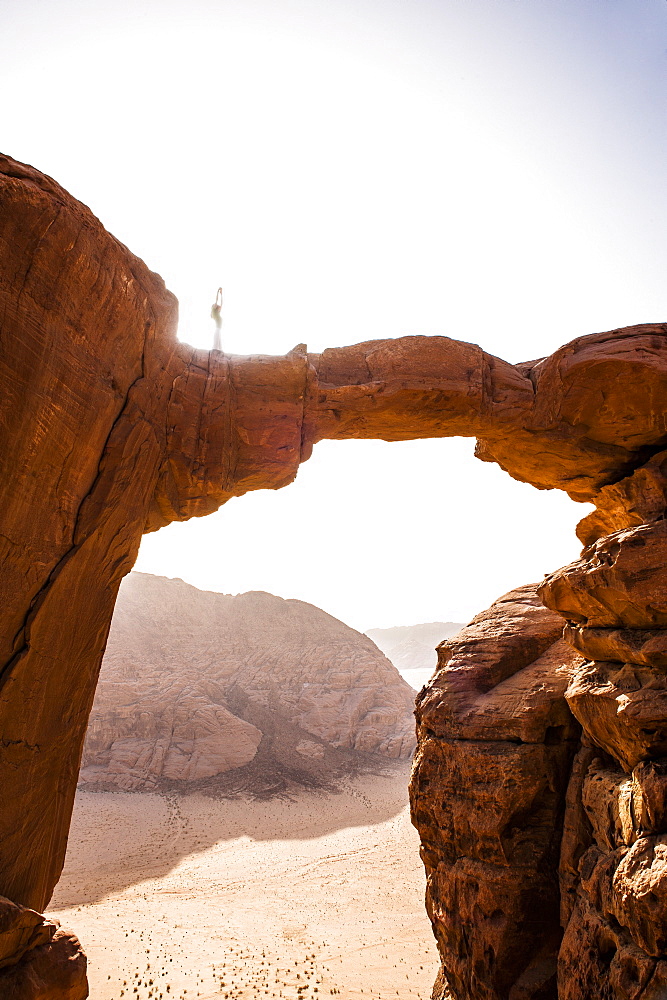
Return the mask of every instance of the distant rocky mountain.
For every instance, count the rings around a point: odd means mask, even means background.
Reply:
[[[133,572],[121,585],[84,748],[80,787],[100,789],[156,789],[183,785],[223,792],[248,790],[267,795],[295,785],[320,785],[375,761],[410,757],[414,747],[413,691],[372,640],[310,604],[257,591],[234,596],[198,590],[180,580]]]
[[[405,680],[417,689],[430,677],[437,663],[436,646],[444,639],[456,633],[464,626],[460,623],[444,622],[436,622],[380,629],[370,629],[366,633],[394,665]]]

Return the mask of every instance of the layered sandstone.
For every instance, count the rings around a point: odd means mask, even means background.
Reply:
[[[664,555],[667,472],[664,452],[654,455],[632,475],[601,491],[596,511],[580,524],[580,537],[589,542],[578,561],[549,576],[539,590],[543,601],[567,619],[566,637],[587,658],[574,672],[565,694],[570,708],[583,727],[584,742],[570,781],[568,817],[561,856],[561,898],[565,932],[559,960],[559,995],[567,1000],[592,1000],[599,997],[657,1000],[667,994],[667,808],[667,690],[665,630],[667,605],[667,572]]]
[[[562,826],[561,897],[564,929],[558,987],[563,997],[655,1000],[664,994],[662,759],[665,752],[664,636],[667,632],[664,451],[667,440],[667,325],[647,324],[576,339],[545,359],[514,367],[473,345],[442,337],[407,337],[308,354],[302,345],[283,357],[236,357],[197,351],[175,342],[176,303],[159,278],[108,233],[91,212],[40,172],[3,156],[0,161],[0,553],[3,566],[0,621],[0,788],[9,789],[0,816],[0,892],[18,904],[43,909],[61,870],[85,731],[118,587],[134,562],[142,531],[208,512],[251,489],[284,487],[319,439],[476,436],[478,457],[539,488],[560,488],[598,508],[582,523],[583,558],[551,576],[539,593],[587,661],[574,667],[565,697],[583,730],[582,748],[572,766]],[[540,721],[575,654],[558,652],[536,688],[524,668],[547,652],[535,635],[534,611],[509,614],[527,646],[515,670],[511,641],[486,643],[485,625],[451,657],[453,674],[443,688],[435,678],[419,710],[427,710],[414,795],[427,801],[449,764],[438,760],[434,740],[486,744],[505,741],[544,759],[553,837],[545,839],[528,803],[512,820],[536,845],[503,863],[491,808],[487,858],[474,856],[474,840],[439,814],[423,820],[426,839],[443,822],[442,844],[460,838],[470,871],[462,884],[458,943],[450,937],[445,889],[433,883],[431,911],[444,962],[458,1000],[472,1000],[471,987],[513,1000],[553,996],[553,981],[538,970],[539,939],[551,964],[554,893],[542,896],[521,858],[541,857],[550,873],[559,836],[562,771],[545,762],[572,748],[564,721],[541,734]],[[500,887],[515,861],[528,880],[525,903],[512,894],[474,932],[486,880],[497,873]],[[627,831],[627,774],[641,786],[642,815],[632,844],[611,839],[612,829]],[[543,926],[525,947],[527,965],[521,971],[505,951],[513,920],[516,927]],[[472,704],[513,679],[525,688],[488,713]]]
[[[412,786],[413,818],[421,833],[428,879],[427,902],[444,966],[434,996],[454,995],[459,1000],[549,1000],[657,1000],[667,994],[667,668],[666,642],[667,575],[663,550],[667,489],[664,454],[658,453],[631,475],[601,490],[598,508],[580,524],[580,535],[589,542],[580,559],[549,576],[539,588],[540,605],[523,622],[516,612],[516,593],[507,596],[478,618],[458,636],[440,646],[438,671],[418,699],[419,743]],[[541,759],[535,773],[551,781],[550,812],[545,815],[551,850],[544,854],[543,799],[513,760],[532,749],[540,716],[556,710],[560,723],[537,732],[547,746],[569,748],[556,773]],[[541,621],[563,636],[548,650],[546,675],[538,686],[522,662],[534,654]],[[502,808],[515,809],[524,842],[522,856],[499,850],[490,839],[508,828]],[[484,827],[471,836],[456,818],[460,788],[481,804]],[[510,675],[517,701],[506,701],[510,724],[501,711],[470,717],[481,693],[495,701]],[[472,738],[484,741],[484,768],[475,769],[477,747],[466,755],[463,772],[458,748]],[[505,732],[517,743],[508,749],[492,743]],[[474,807],[467,803],[464,816],[474,815]]]
[[[84,787],[150,789],[176,782],[190,785],[233,771],[236,783],[244,781],[244,768],[250,789],[263,787],[256,769],[247,768],[257,757],[272,779],[312,784],[332,778],[342,766],[353,767],[355,758],[338,750],[396,758],[409,757],[414,749],[413,692],[371,640],[310,604],[255,591],[235,596],[201,591],[181,581],[132,572],[121,585],[85,743],[80,782]]]
[[[525,586],[504,596],[438,649],[438,669],[417,698],[419,744],[411,784],[412,818],[420,833],[427,876],[427,905],[444,967],[434,995],[439,1000],[453,995],[477,1000],[555,995],[556,960],[560,938],[558,872],[561,832],[571,761],[579,745],[579,727],[565,704],[564,692],[581,658],[563,642],[561,618],[543,608],[534,586]]]

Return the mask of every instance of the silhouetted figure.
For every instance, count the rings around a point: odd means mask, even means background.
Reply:
[[[221,332],[222,320],[221,316],[222,298],[222,288],[218,288],[216,296],[215,302],[211,308],[211,315],[214,320],[215,324],[213,347],[213,351],[221,351]]]

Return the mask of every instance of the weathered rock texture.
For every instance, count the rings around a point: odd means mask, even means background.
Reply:
[[[391,758],[409,757],[414,750],[413,691],[372,641],[312,605],[259,592],[233,596],[201,591],[180,581],[133,572],[122,582],[90,720],[79,781],[84,787],[138,789],[156,788],[172,782],[198,782],[234,771],[236,783],[246,776],[249,789],[265,790],[264,780],[314,784],[332,779],[340,768],[354,766],[355,755],[335,751],[355,751],[365,755],[377,754]]]
[[[88,995],[86,971],[86,959],[75,936],[59,927],[58,923],[44,918],[41,914],[0,897],[0,996],[5,1000],[84,1000]]]
[[[3,567],[0,615],[0,788],[6,791],[0,816],[0,892],[20,904],[43,909],[61,870],[84,735],[118,587],[134,561],[141,534],[175,520],[204,514],[251,489],[284,487],[319,439],[477,436],[479,458],[497,462],[515,478],[597,503],[597,513],[583,521],[583,559],[551,576],[539,593],[549,608],[568,622],[568,635],[587,659],[578,667],[571,654],[556,652],[538,690],[526,670],[552,647],[536,624],[537,610],[511,611],[524,650],[515,661],[513,640],[486,644],[485,635],[459,648],[441,669],[420,704],[420,756],[412,795],[432,870],[429,902],[447,973],[459,998],[486,996],[546,1000],[552,989],[554,891],[543,880],[553,870],[572,726],[560,709],[558,664],[574,671],[565,696],[584,733],[566,795],[561,856],[561,901],[565,931],[560,953],[559,990],[563,997],[656,999],[664,994],[662,759],[664,752],[664,665],[667,618],[664,453],[667,442],[667,325],[648,324],[577,339],[542,361],[514,366],[471,345],[441,337],[408,337],[309,354],[300,346],[285,357],[233,357],[193,350],[175,340],[176,304],[158,277],[106,232],[95,217],[47,176],[2,157],[0,175],[0,552]],[[531,803],[504,786],[499,810],[470,808],[469,825],[429,801],[457,767],[466,783],[480,773],[480,803],[494,741],[508,769],[535,790]],[[642,820],[632,819],[635,842],[626,842],[627,775],[637,782]],[[479,747],[476,765],[457,759],[464,739]],[[495,690],[513,679],[527,691],[496,700]],[[458,895],[458,943],[453,938],[449,885]],[[507,953],[513,923],[524,954],[520,961]],[[592,793],[591,775],[603,772],[607,798]],[[460,842],[463,852],[456,862],[447,844]],[[560,721],[541,730],[541,719],[555,713]],[[478,812],[489,831],[478,841]],[[505,809],[509,825],[493,827]],[[502,902],[488,913],[494,891]]]
[[[579,746],[579,727],[565,704],[564,691],[581,657],[562,640],[562,619],[543,608],[533,585],[510,592],[439,648],[439,665],[434,677],[418,696],[419,743],[411,785],[412,815],[422,839],[422,855],[427,873],[427,907],[435,931],[447,981],[456,996],[487,1000],[498,997],[555,995],[556,957],[560,937],[558,871],[561,833],[571,761]],[[440,994],[447,996],[444,978]]]
[[[570,1000],[656,1000],[667,995],[667,566],[665,547],[667,464],[664,453],[657,453],[634,473],[600,490],[597,509],[580,524],[580,535],[588,544],[578,561],[548,576],[537,592],[546,608],[534,608],[525,622],[516,613],[517,592],[509,594],[439,649],[439,670],[418,699],[419,745],[412,782],[413,818],[421,833],[428,878],[427,901],[444,965],[434,995],[478,1000],[561,997]],[[456,819],[461,790],[483,804],[484,829],[471,837]],[[535,775],[549,786],[549,812],[533,777],[517,763],[531,754],[541,741],[550,760],[535,760]],[[523,855],[498,850],[489,839],[490,832],[504,845],[508,830],[522,830]],[[564,635],[528,669],[523,663],[541,649],[536,625],[559,638],[564,617]],[[466,773],[460,771],[461,746],[471,739],[484,740],[485,767],[474,770],[478,747],[465,756]],[[533,669],[548,657],[543,683],[534,684]],[[516,702],[499,698],[510,677]],[[493,742],[505,733],[517,744],[510,749]],[[559,723],[541,723],[546,712],[557,712]],[[471,712],[481,704],[480,721]],[[579,741],[575,718],[584,732]]]
[[[566,637],[586,658],[574,671],[566,691],[567,703],[583,728],[584,742],[572,772],[560,864],[562,921],[565,931],[559,959],[558,994],[568,1000],[607,998],[656,1000],[667,995],[667,677],[666,673],[667,567],[665,560],[666,457],[664,451],[653,456],[633,474],[601,490],[596,509],[579,527],[580,536],[587,544],[580,560],[550,575],[539,590],[543,602],[567,618]]]

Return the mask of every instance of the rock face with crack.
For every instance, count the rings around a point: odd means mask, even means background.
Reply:
[[[656,1000],[665,996],[665,813],[667,576],[665,568],[667,325],[649,324],[578,338],[543,360],[514,366],[469,344],[442,337],[408,337],[310,353],[301,345],[284,357],[235,357],[193,350],[175,339],[176,303],[160,279],[106,231],[92,213],[39,170],[0,157],[0,557],[3,565],[0,621],[0,788],[9,789],[0,816],[0,892],[19,905],[44,908],[61,871],[85,732],[118,588],[134,562],[142,532],[213,510],[252,489],[285,487],[320,439],[475,436],[478,457],[541,489],[558,488],[597,507],[581,524],[582,559],[551,575],[538,591],[550,617],[524,592],[506,598],[441,649],[439,669],[419,701],[419,756],[411,793],[429,872],[429,908],[443,959],[436,995],[449,983],[458,1000],[547,1000],[555,995],[553,967],[558,952],[558,993],[569,1000]],[[253,729],[240,727],[240,755],[251,753]],[[576,728],[568,710],[582,728],[581,747],[572,760]],[[558,620],[572,646],[558,645]],[[565,934],[558,942],[557,904]]]
[[[396,758],[410,757],[414,749],[413,691],[370,640],[312,605],[259,592],[233,596],[201,591],[180,581],[132,572],[121,585],[85,743],[80,782],[86,788],[154,789],[175,782],[192,784],[234,771],[236,781],[242,780],[241,770],[259,757],[264,769],[275,777],[282,771],[285,782],[325,783],[340,767],[354,765],[354,756],[337,750]],[[255,768],[247,772],[250,791],[259,778]]]

